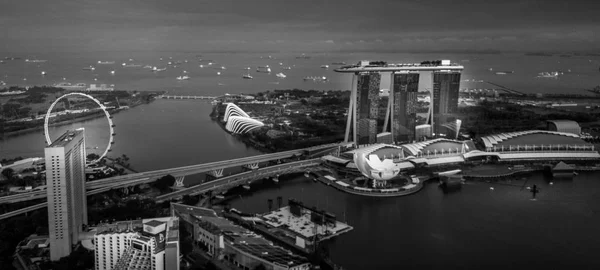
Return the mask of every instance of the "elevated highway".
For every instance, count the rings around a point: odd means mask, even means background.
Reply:
[[[305,171],[307,167],[317,166],[321,164],[321,158],[317,158],[313,159],[291,162],[273,166],[266,167],[221,178],[208,182],[183,189],[156,197],[156,202],[161,202],[166,200],[177,199],[187,195],[196,195],[214,190],[225,189],[249,183],[256,180],[275,175],[301,171]]]
[[[289,158],[303,156],[316,151],[321,153],[325,150],[348,145],[348,143],[333,143],[307,148],[253,156],[221,161],[157,170],[111,177],[94,181],[86,182],[86,189],[89,190],[111,187],[111,189],[132,186],[152,182],[166,175],[171,175],[175,177],[179,177],[208,172],[221,170],[226,168],[239,167],[250,164],[255,164],[269,162]],[[46,197],[46,191],[34,191],[24,193],[0,197],[0,204],[5,203],[13,203],[38,199]]]

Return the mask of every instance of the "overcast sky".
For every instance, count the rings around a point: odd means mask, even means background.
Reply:
[[[456,49],[481,50],[489,49],[506,50],[598,50],[600,46],[600,0],[390,0],[119,0],[5,0],[0,3],[0,51],[114,51],[163,50],[178,51],[237,50],[258,51],[267,50],[300,51],[380,50],[433,50]]]

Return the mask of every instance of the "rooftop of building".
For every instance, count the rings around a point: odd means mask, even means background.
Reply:
[[[248,253],[261,258],[267,261],[282,265],[284,265],[288,267],[292,267],[308,263],[308,261],[306,258],[296,255],[289,251],[277,246],[275,246],[269,243],[236,243],[232,245],[232,246],[246,253]]]
[[[84,130],[82,129],[79,129],[75,130],[68,130],[63,134],[53,141],[51,145],[47,147],[63,147],[67,145],[69,143],[75,138],[79,136],[80,134],[83,135]]]
[[[28,237],[19,243],[19,247],[22,249],[31,249],[39,247],[40,245],[47,246],[49,243],[49,236],[47,235],[39,235],[33,234]]]
[[[557,128],[558,129],[579,129],[580,127],[580,126],[576,121],[568,120],[547,120],[548,123],[553,123]]]
[[[308,262],[306,258],[296,255],[289,251],[281,247],[275,245],[270,241],[255,233],[238,225],[227,219],[220,217],[214,216],[193,215],[200,226],[205,229],[214,234],[223,234],[227,245],[244,252],[263,259],[272,262],[288,266],[296,266]],[[201,211],[201,213],[214,213],[214,210],[203,208],[205,209],[195,209]],[[194,211],[194,208],[200,207],[184,207],[189,209],[185,209],[188,211]],[[177,205],[181,208],[182,205]]]
[[[154,227],[157,227],[164,224],[165,223],[157,220],[152,220],[146,223],[143,224],[146,225]]]
[[[143,232],[143,226],[152,224],[153,227],[161,225],[166,223],[167,227],[169,231],[178,231],[178,224],[173,217],[165,217],[163,218],[153,218],[141,220],[122,221],[118,221],[110,223],[102,223],[90,228],[91,231],[96,231],[96,235],[110,234],[119,233],[139,233]]]
[[[217,215],[215,211],[211,209],[201,207],[191,206],[175,203],[171,203],[171,207],[174,208],[172,209],[181,213],[189,214],[193,216],[199,216],[216,217]]]
[[[326,236],[335,234],[352,228],[348,225],[338,221],[327,225],[318,225],[311,221],[311,211],[306,210],[302,210],[302,215],[298,216],[291,213],[289,205],[266,214],[262,218],[267,224],[273,227],[284,227],[293,232],[305,238],[310,238],[314,236],[316,232],[317,235]],[[316,225],[316,231],[315,230]]]
[[[343,66],[334,70],[337,72],[348,72],[389,71],[425,71],[448,70],[454,70],[459,71],[465,68],[461,65],[455,64],[448,60],[438,60],[434,61],[426,61],[419,63],[399,63],[393,64],[382,61],[361,61],[354,65]]]
[[[591,145],[583,140],[577,135],[569,133],[551,131],[537,130],[504,133],[482,137],[481,140],[486,147],[507,147],[519,145],[521,146],[530,145],[576,145],[580,146],[584,145],[586,146]]]

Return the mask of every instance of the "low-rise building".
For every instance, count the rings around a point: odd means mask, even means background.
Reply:
[[[228,262],[242,269],[252,269],[262,264],[266,269],[283,270],[306,270],[310,269],[311,265],[306,258],[295,254],[279,246],[259,235],[234,223],[227,219],[217,216],[213,210],[199,207],[195,207],[171,203],[172,214],[179,218],[183,222],[187,223],[186,228],[193,227],[193,239],[196,245],[204,249],[208,255],[216,259]]]
[[[165,217],[131,221],[125,221],[109,224],[104,224],[91,229],[94,241],[95,263],[96,270],[131,269],[164,270],[179,269],[179,219],[172,217]]]

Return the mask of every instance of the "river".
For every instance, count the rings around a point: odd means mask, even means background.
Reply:
[[[595,247],[600,246],[600,218],[599,173],[582,173],[570,181],[557,181],[551,185],[540,173],[528,178],[527,185],[537,184],[542,189],[537,201],[530,201],[531,194],[521,187],[525,180],[520,180],[508,185],[474,182],[466,183],[459,192],[445,194],[431,183],[417,194],[398,198],[371,198],[348,194],[300,177],[277,184],[271,183],[269,188],[254,190],[231,202],[233,207],[243,211],[259,213],[267,212],[267,200],[282,196],[285,204],[289,198],[296,198],[334,213],[341,219],[345,219],[354,227],[353,231],[338,237],[328,243],[333,261],[351,270],[372,269],[437,269],[506,268],[543,267],[549,269],[600,266]],[[129,155],[132,168],[142,171],[188,165],[260,154],[229,135],[210,119],[211,104],[205,102],[190,100],[158,100],[150,104],[136,107],[114,115],[116,137],[111,156]],[[40,131],[0,140],[0,158],[19,156],[43,156],[44,138]],[[54,138],[67,128],[85,127],[88,151],[99,152],[108,139],[106,119],[99,118],[79,123],[52,128],[51,134]],[[186,177],[186,184],[196,183],[201,177]]]

